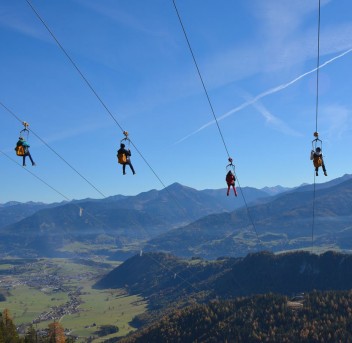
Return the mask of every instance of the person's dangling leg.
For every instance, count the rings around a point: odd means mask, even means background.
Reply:
[[[327,176],[327,173],[324,162],[322,162],[322,168],[325,176]]]
[[[229,184],[228,183],[227,196],[229,196],[229,193],[231,185]]]
[[[25,162],[26,154],[24,154],[23,157],[23,166],[26,166]]]
[[[131,170],[134,175],[135,173],[134,168],[133,167],[131,163],[132,162],[128,162],[128,166],[129,165]]]
[[[32,164],[33,167],[35,164],[33,160],[29,151],[28,150],[27,154],[30,159],[30,160]]]
[[[237,198],[237,193],[235,185],[232,185],[234,192],[234,193]]]
[[[125,170],[126,164],[124,162],[123,167],[123,175],[125,175],[126,174]]]

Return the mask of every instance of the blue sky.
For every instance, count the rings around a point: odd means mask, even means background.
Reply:
[[[0,101],[22,119],[28,121],[31,129],[45,141],[106,196],[118,194],[131,195],[163,187],[146,163],[145,159],[165,185],[177,182],[196,189],[223,188],[227,161],[226,152],[171,0],[90,0],[32,1],[33,5],[97,92],[123,129],[129,131],[131,139],[144,158],[132,148],[132,162],[138,174],[122,176],[121,166],[116,162],[116,151],[124,135],[58,47],[25,0],[5,0],[0,3],[0,39],[2,43],[0,58]],[[314,182],[313,169],[309,156],[315,128],[318,0],[220,0],[178,0],[176,2],[229,152],[233,159],[241,186],[261,187],[280,185],[290,187]],[[352,4],[350,0],[321,0],[321,9],[319,96],[318,126],[329,177],[319,176],[316,182],[324,182],[352,172],[352,161],[347,152],[351,145],[352,75]],[[101,198],[100,194],[80,177],[31,133],[29,140],[32,155],[37,165],[28,169],[70,199]],[[11,201],[63,201],[62,197],[0,153],[0,203]],[[0,108],[1,127],[0,149],[20,163],[13,151],[22,125],[4,109]]]

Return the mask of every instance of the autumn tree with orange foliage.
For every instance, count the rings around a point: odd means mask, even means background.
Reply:
[[[54,322],[54,323],[49,324],[49,331],[48,335],[49,341],[51,343],[64,343],[66,342],[66,338],[64,333],[64,329],[62,325],[58,322]]]
[[[0,327],[1,327],[1,335],[3,339],[4,342],[16,342],[20,339],[17,333],[15,324],[13,322],[12,318],[8,309],[4,309],[1,320],[2,319]]]

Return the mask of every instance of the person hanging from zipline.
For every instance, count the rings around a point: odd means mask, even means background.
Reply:
[[[15,148],[16,152],[17,155],[23,157],[23,164],[24,168],[26,165],[25,161],[27,156],[28,156],[32,164],[32,166],[34,166],[36,165],[32,158],[31,153],[30,155],[29,149],[30,145],[26,142],[22,136],[20,136]]]
[[[229,192],[231,187],[233,188],[235,196],[237,197],[237,193],[235,185],[236,178],[235,175],[235,167],[232,162],[233,162],[232,158],[230,156],[228,159],[229,163],[226,167],[226,168],[228,171],[225,179],[228,187],[227,190],[227,196],[229,196]]]
[[[313,164],[315,168],[316,176],[318,176],[318,173],[319,167],[322,167],[322,169],[324,173],[325,176],[327,176],[327,173],[323,158],[322,152],[320,147],[316,147],[315,151],[313,150],[312,149],[310,158],[313,162]]]
[[[134,176],[135,172],[130,160],[131,153],[129,149],[125,149],[125,144],[121,143],[120,145],[120,149],[117,152],[118,163],[122,164],[123,168],[123,175],[127,174],[126,173],[125,171],[126,165],[129,165]]]
[[[312,160],[314,165],[315,169],[316,176],[318,176],[318,171],[321,166],[325,176],[327,176],[327,173],[323,158],[322,151],[322,141],[319,137],[319,133],[317,131],[313,134],[315,138],[312,142],[312,148],[310,156],[310,160]]]
[[[235,196],[237,197],[237,193],[235,185],[235,177],[231,170],[226,174],[226,180],[228,188],[227,189],[227,196],[229,196],[229,192],[231,187],[233,188]]]

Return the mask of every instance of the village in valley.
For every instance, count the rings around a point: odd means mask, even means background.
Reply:
[[[1,289],[6,291],[6,294],[11,294],[14,289],[21,286],[26,286],[37,290],[47,295],[50,294],[54,300],[56,293],[67,293],[68,301],[60,305],[56,305],[38,315],[31,323],[35,324],[48,321],[58,320],[65,315],[76,313],[79,311],[79,305],[83,302],[80,298],[83,287],[79,286],[75,287],[73,283],[85,279],[91,279],[95,276],[93,272],[87,272],[80,274],[73,273],[70,275],[61,275],[57,269],[53,274],[51,270],[59,268],[49,261],[37,261],[14,266],[8,269],[6,275],[0,275],[0,285]]]

